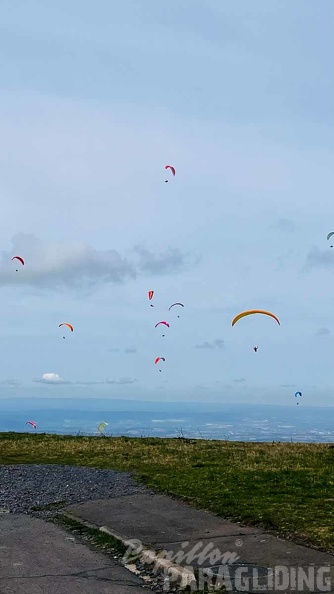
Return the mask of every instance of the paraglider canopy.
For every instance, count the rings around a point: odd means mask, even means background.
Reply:
[[[148,299],[151,301],[154,295],[154,291],[152,290],[153,291],[148,291]],[[152,304],[149,305],[152,307],[154,307],[154,305]]]
[[[158,322],[155,326],[155,328],[161,324],[166,325],[168,327],[170,327],[170,324],[168,322],[164,321],[162,321]]]
[[[101,434],[104,430],[108,425],[109,424],[105,422],[101,422],[98,426],[98,430]]]
[[[176,172],[175,168],[173,166],[169,165],[165,165],[165,170],[170,169],[172,173],[173,176],[175,176]],[[168,179],[167,180],[166,178],[165,183],[168,183]]]
[[[25,265],[25,261],[24,260],[21,256],[15,256],[11,258],[12,262],[14,260],[18,260],[23,266]],[[18,272],[18,269],[16,269],[16,272]]]
[[[302,397],[302,393],[299,391],[298,390],[295,394],[295,397],[299,397],[298,396]]]
[[[28,421],[25,423],[30,425],[35,429],[37,429],[37,426],[35,422],[33,421]]]
[[[157,357],[155,360],[155,364],[156,364],[161,360],[165,362],[167,360],[163,357]]]
[[[71,330],[72,333],[74,331],[74,327],[69,323],[62,323],[57,327],[66,326]]]
[[[174,177],[176,173],[175,167],[174,167],[170,165],[165,165],[165,170],[170,169],[173,175]]]
[[[179,302],[175,302],[177,303],[173,303],[169,308],[169,312],[174,306],[179,306],[184,307],[184,304],[183,304]],[[178,317],[179,319],[179,314]]]
[[[249,315],[258,314],[263,314],[271,317],[276,320],[276,321],[280,326],[280,322],[278,318],[272,313],[268,311],[264,310],[257,310],[253,309],[255,310],[249,310],[239,313],[232,321],[232,326],[233,326],[242,318]]]

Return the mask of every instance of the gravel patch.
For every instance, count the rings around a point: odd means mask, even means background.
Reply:
[[[134,481],[128,473],[110,470],[63,465],[41,464],[33,465],[0,465],[0,513],[29,513],[45,517],[52,516],[56,510],[66,505],[95,499],[110,498],[147,492],[145,488]],[[42,510],[41,508],[55,504],[54,509]]]

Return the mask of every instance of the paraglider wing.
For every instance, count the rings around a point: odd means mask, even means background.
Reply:
[[[33,421],[28,421],[25,423],[30,425],[35,429],[37,429],[37,426],[35,422]]]
[[[299,396],[302,397],[302,393],[299,391],[298,390],[295,394],[295,397]]]
[[[170,324],[168,322],[164,321],[161,321],[155,325],[155,329],[158,325],[162,324],[168,326],[166,327],[170,327]]]
[[[67,323],[62,323],[58,325],[60,326],[59,327],[63,326],[67,326],[71,331],[72,332],[74,331],[74,327],[71,324]]]
[[[173,175],[174,177],[176,173],[176,171],[174,167],[170,165],[166,165],[165,168],[165,170],[170,169]]]
[[[98,426],[98,430],[101,434],[104,430],[108,425],[109,424],[105,422],[101,422]]]
[[[20,261],[22,265],[25,265],[25,263],[24,259],[20,256],[14,256],[13,258],[12,256],[12,261],[16,259]]]
[[[155,360],[155,364],[156,364],[161,360],[165,362],[166,359],[163,357],[157,357]]]
[[[169,307],[169,310],[171,310],[171,308],[177,305],[180,306],[184,307],[184,305],[182,303],[178,302],[177,302],[173,304]]]
[[[152,300],[154,293],[154,291],[148,291],[148,299],[151,300]]]
[[[332,237],[334,234],[334,232],[330,232],[327,236],[327,240],[331,239],[329,238]]]
[[[280,322],[278,318],[272,313],[265,310],[257,310],[253,309],[255,310],[249,310],[239,313],[232,321],[232,326],[233,326],[242,318],[249,315],[256,314],[262,314],[267,315],[271,317],[276,320],[280,326]]]

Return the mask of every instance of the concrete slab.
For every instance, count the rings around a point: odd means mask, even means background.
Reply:
[[[186,504],[161,495],[139,494],[106,500],[92,501],[67,507],[65,511],[78,518],[99,527],[104,526],[121,537],[123,541],[134,539],[161,554],[162,550],[175,563],[191,570],[198,570],[202,583],[206,572],[216,575],[219,583],[223,571],[223,581],[229,579],[230,589],[234,591],[253,592],[251,591],[286,592],[334,591],[334,556],[311,548],[305,547],[264,532],[257,528],[245,527],[219,518],[209,513],[194,509]]]
[[[106,555],[101,554],[94,551],[79,542],[65,531],[50,523],[24,515],[17,515],[7,514],[0,517],[0,594],[70,594],[142,594],[143,581]]]
[[[98,526],[107,525],[115,531],[130,538],[136,538],[143,542],[158,546],[168,542],[181,542],[188,540],[207,538],[213,538],[221,535],[238,537],[247,534],[256,534],[260,532],[257,528],[242,527],[236,524],[214,516],[210,513],[195,509],[183,503],[161,495],[138,494],[105,500],[91,501],[66,507],[66,511]]]

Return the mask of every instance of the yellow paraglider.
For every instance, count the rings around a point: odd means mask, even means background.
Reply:
[[[232,326],[233,326],[242,318],[249,315],[256,314],[262,314],[267,315],[275,319],[280,326],[280,322],[279,320],[273,313],[263,310],[257,310],[253,309],[255,310],[248,310],[240,313],[234,318],[232,322]]]

